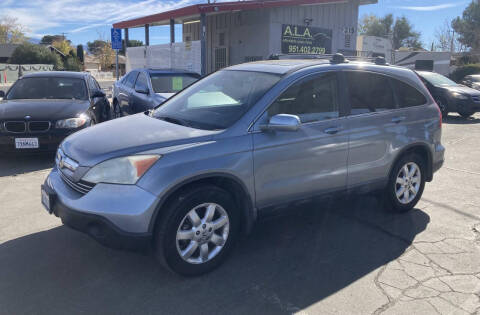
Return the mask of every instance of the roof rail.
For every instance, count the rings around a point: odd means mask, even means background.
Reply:
[[[272,54],[269,58],[269,60],[283,60],[306,59],[313,59],[330,60],[330,62],[334,64],[347,63],[350,61],[362,61],[374,63],[377,65],[389,65],[383,57],[375,57],[353,56],[349,56],[345,57],[342,53],[337,53],[335,54]]]

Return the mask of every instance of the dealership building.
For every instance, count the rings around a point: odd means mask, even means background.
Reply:
[[[208,74],[224,67],[250,61],[263,60],[274,54],[327,54],[341,52],[347,55],[356,54],[356,45],[359,6],[378,2],[376,0],[257,0],[247,1],[213,3],[193,5],[113,24],[113,27],[124,29],[124,37],[127,42],[130,28],[143,28],[145,33],[144,47],[127,47],[127,71],[133,68],[142,67],[169,68],[184,68],[204,74]],[[150,45],[150,28],[163,25],[170,25],[170,44]],[[182,24],[182,42],[175,43],[175,24]]]

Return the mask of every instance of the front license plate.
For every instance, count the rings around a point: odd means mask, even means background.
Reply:
[[[15,138],[15,148],[18,149],[35,149],[39,148],[39,143],[38,138]]]
[[[47,192],[43,186],[41,188],[41,201],[43,205],[49,213],[52,213],[52,195]]]

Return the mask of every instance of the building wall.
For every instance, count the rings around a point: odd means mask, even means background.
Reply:
[[[358,0],[351,0],[344,3],[288,7],[224,13],[207,16],[207,73],[216,71],[215,60],[215,49],[222,47],[220,35],[223,32],[228,54],[228,65],[232,65],[258,59],[266,59],[272,54],[281,54],[282,24],[305,25],[305,19],[311,19],[310,26],[332,29],[332,53],[342,50],[356,50],[357,27],[358,21]],[[189,39],[193,41],[200,40],[200,23],[183,25],[183,41]],[[346,36],[349,36],[349,45],[346,45]]]
[[[337,4],[329,4],[302,6],[274,8],[270,10],[270,32],[269,45],[271,53],[281,53],[281,40],[282,24],[305,25],[305,19],[312,19],[310,26],[315,27],[319,27],[332,30],[332,53],[336,53],[339,50],[356,50],[356,44],[358,17],[358,3],[355,1],[349,1],[349,2]],[[351,30],[355,31],[350,35],[350,46],[345,46],[346,36],[345,32]]]

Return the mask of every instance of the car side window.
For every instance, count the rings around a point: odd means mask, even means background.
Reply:
[[[268,112],[269,117],[279,114],[288,114],[297,115],[303,123],[327,120],[339,117],[338,83],[336,74],[332,73],[325,74],[302,80],[294,84],[281,94],[281,96],[269,107]]]
[[[394,79],[392,79],[392,83],[394,87],[398,102],[399,107],[403,108],[423,105],[427,103],[427,100],[425,96],[415,88],[404,82]]]
[[[349,88],[349,97],[351,108],[351,115],[357,115],[372,112],[379,112],[396,108],[392,89],[387,76],[382,75],[369,72],[352,71],[350,72],[346,72],[346,76]]]
[[[134,71],[133,71],[127,76],[125,85],[128,87],[133,88],[136,81],[137,75],[138,77],[138,72]]]
[[[147,90],[148,88],[148,84],[147,79],[144,73],[139,73],[139,74],[136,81],[135,86],[135,90]]]

